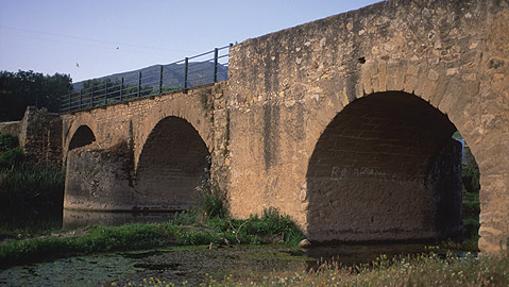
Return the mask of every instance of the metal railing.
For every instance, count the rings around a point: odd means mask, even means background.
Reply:
[[[130,101],[141,98],[145,98],[173,92],[182,91],[226,80],[228,76],[228,62],[230,45],[219,48],[165,65],[157,65],[133,71],[111,75],[96,79],[87,80],[73,84],[73,90],[61,98],[60,113],[66,113],[87,110],[99,107]]]

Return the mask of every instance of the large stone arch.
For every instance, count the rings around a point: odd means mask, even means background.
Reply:
[[[467,72],[457,68],[446,68],[440,65],[434,67],[425,62],[401,60],[387,61],[377,57],[364,59],[358,64],[359,72],[351,77],[344,79],[343,83],[353,83],[350,89],[343,89],[336,98],[338,102],[319,111],[325,116],[320,117],[319,128],[309,133],[312,142],[317,143],[331,122],[352,103],[378,93],[397,92],[421,99],[445,115],[466,140],[479,166],[481,189],[481,221],[479,246],[481,250],[490,252],[506,247],[504,234],[509,234],[509,227],[505,222],[509,200],[507,193],[509,189],[507,160],[509,160],[509,141],[505,138],[509,133],[509,128],[503,124],[507,115],[507,105],[509,90],[507,85],[494,88],[489,84],[496,80],[494,75],[488,80],[478,73],[488,64],[480,59],[469,66]],[[492,101],[483,104],[481,99],[486,97],[497,99],[503,104],[495,105]],[[307,153],[311,158],[316,147],[314,144],[307,146]],[[309,212],[310,194],[306,194],[306,212]],[[306,221],[307,231],[312,231],[311,223],[308,217]],[[306,169],[310,168],[308,161]]]
[[[206,144],[196,129],[187,121],[178,117],[170,116],[161,119],[152,129],[143,146],[140,154],[135,174],[136,182],[135,188],[146,206],[156,206],[163,210],[183,210],[192,207],[199,199],[199,187],[209,176],[210,153]]]
[[[308,204],[308,234],[310,239],[320,241],[336,240],[347,241],[387,240],[422,240],[457,235],[461,230],[461,184],[460,179],[461,145],[450,137],[456,129],[446,116],[423,100],[405,92],[387,92],[373,94],[353,101],[332,119],[317,142],[309,162],[307,174]]]

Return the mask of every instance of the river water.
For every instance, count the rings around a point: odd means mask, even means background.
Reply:
[[[175,247],[163,249],[127,252],[121,252],[65,258],[52,261],[12,267],[0,271],[0,286],[122,286],[130,283],[135,285],[143,283],[143,279],[154,277],[178,284],[187,281],[190,287],[211,279],[221,280],[227,275],[244,279],[250,276],[255,280],[273,271],[295,271],[314,270],[325,261],[350,266],[362,263],[369,263],[381,254],[390,256],[426,252],[425,244],[374,244],[352,245],[319,246],[304,251],[280,245],[240,246],[207,246]],[[165,221],[174,214],[121,214],[89,213],[66,211],[63,221],[64,228],[69,229],[94,224],[120,224],[132,222],[156,222]]]
[[[66,258],[53,261],[13,267],[0,271],[0,286],[124,286],[130,284],[138,285],[148,278],[157,278],[177,284],[187,282],[191,287],[212,279],[217,280],[223,280],[226,275],[245,280],[250,276],[255,280],[274,271],[278,272],[293,271],[298,272],[314,270],[323,262],[332,260],[343,265],[350,265],[370,262],[382,253],[390,256],[397,254],[409,254],[425,251],[424,246],[419,244],[379,245],[351,245],[320,247],[312,249],[307,252],[281,245],[239,246],[223,247],[211,246],[175,247],[171,248],[130,252],[122,252]]]

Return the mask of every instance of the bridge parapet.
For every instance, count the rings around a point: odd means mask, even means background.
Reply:
[[[133,71],[115,74],[100,78],[83,81],[73,84],[73,91],[61,98],[60,113],[65,113],[88,110],[115,104],[127,102],[174,92],[186,91],[192,88],[196,88],[226,80],[228,76],[228,62],[230,45],[192,56],[166,65],[157,65]]]

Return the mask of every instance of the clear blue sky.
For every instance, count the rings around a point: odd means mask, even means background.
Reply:
[[[354,1],[340,0],[226,0],[206,1],[188,0],[184,1],[142,0],[133,1],[129,0],[59,0],[0,0],[0,70],[16,71],[20,69],[52,74],[56,72],[70,74],[74,82],[119,72],[131,70],[155,64],[164,64],[221,46],[251,38],[314,20],[365,6],[379,0],[358,0]]]

